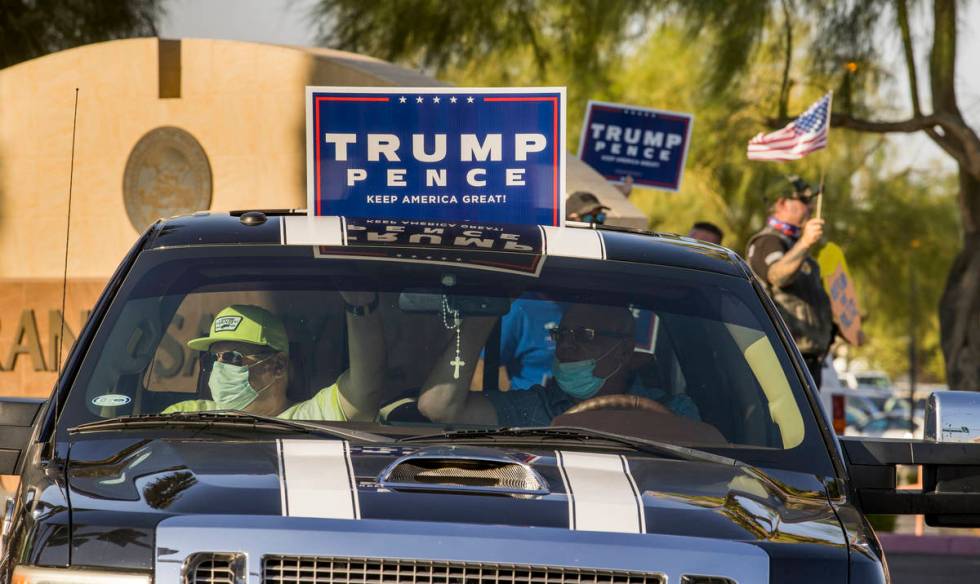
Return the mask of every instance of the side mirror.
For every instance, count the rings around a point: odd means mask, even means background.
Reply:
[[[925,431],[924,436],[926,440],[937,442],[980,442],[980,393],[964,391],[940,391],[930,394],[925,414]]]
[[[0,474],[17,474],[21,454],[26,447],[33,431],[33,427],[39,411],[46,400],[42,399],[2,397],[0,401]]]
[[[964,527],[980,527],[980,393],[943,391],[931,394],[926,414],[926,440],[900,440],[841,437],[840,442],[844,451],[853,497],[864,513],[897,514],[923,514],[929,526]],[[923,470],[923,485],[921,490],[897,489],[896,470],[897,465],[921,465]]]

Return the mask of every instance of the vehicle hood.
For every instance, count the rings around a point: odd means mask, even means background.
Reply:
[[[826,549],[847,549],[841,526],[817,477],[795,473],[769,473],[746,466],[668,459],[634,453],[584,452],[574,448],[496,448],[444,445],[368,445],[328,439],[298,440],[189,439],[179,438],[134,439],[83,435],[72,444],[67,473],[72,514],[73,564],[104,565],[110,558],[116,567],[147,567],[147,553],[154,549],[154,529],[162,520],[181,515],[287,516],[549,528],[564,530],[686,536],[763,543],[811,543]],[[480,491],[487,473],[478,469],[489,461],[538,482],[539,494]],[[501,483],[520,490],[529,486],[507,475]],[[391,486],[393,480],[432,482],[426,485]],[[401,459],[387,482],[381,479]],[[454,491],[466,482],[469,492]]]

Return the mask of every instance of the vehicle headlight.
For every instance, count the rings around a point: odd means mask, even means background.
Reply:
[[[12,584],[150,584],[151,580],[149,575],[76,569],[42,568],[17,566],[14,570]]]

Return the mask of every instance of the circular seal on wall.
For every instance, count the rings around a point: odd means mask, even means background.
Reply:
[[[208,158],[202,146],[188,131],[175,127],[158,127],[148,132],[136,143],[127,160],[123,180],[123,192],[126,211],[132,225],[140,232],[159,218],[209,209],[212,195],[212,175]]]

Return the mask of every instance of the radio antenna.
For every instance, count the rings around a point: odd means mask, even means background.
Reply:
[[[64,256],[63,284],[61,310],[61,330],[58,339],[58,345],[55,357],[59,377],[62,370],[63,363],[62,352],[66,326],[66,313],[67,279],[69,252],[70,229],[73,177],[76,137],[78,102],[79,88],[75,87],[71,150],[66,226],[66,238]]]

